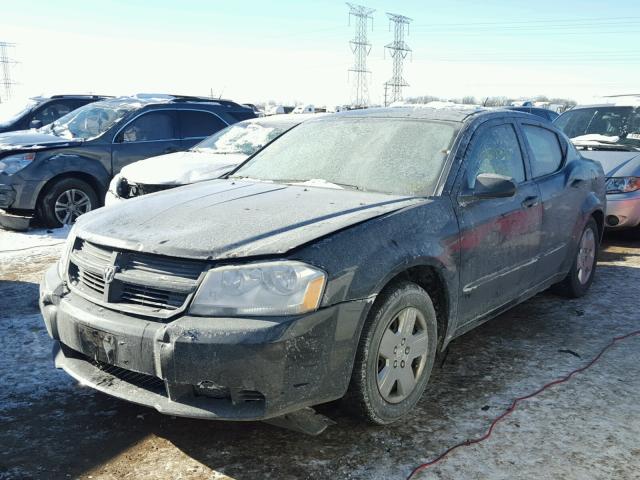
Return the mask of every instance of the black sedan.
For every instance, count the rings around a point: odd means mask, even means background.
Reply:
[[[41,309],[48,332],[56,340],[56,365],[94,389],[171,414],[199,418],[239,420],[264,419],[280,424],[305,424],[295,417],[310,406],[344,397],[350,409],[378,425],[393,422],[410,412],[425,390],[437,354],[454,338],[549,287],[574,298],[585,294],[593,281],[605,207],[604,177],[600,164],[582,157],[563,134],[548,122],[518,112],[475,109],[393,108],[352,111],[305,122],[266,146],[225,179],[205,182],[135,199],[83,216],[71,233],[62,260],[49,270],[41,286]]]

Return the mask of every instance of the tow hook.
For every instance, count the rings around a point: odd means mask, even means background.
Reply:
[[[264,421],[264,423],[291,430],[309,435],[316,436],[325,431],[327,427],[337,423],[325,416],[317,413],[313,408],[307,407],[278,417],[272,418]]]

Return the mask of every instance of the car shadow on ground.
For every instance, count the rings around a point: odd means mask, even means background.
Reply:
[[[50,364],[34,370],[34,375],[59,375],[61,388],[51,387],[50,396],[19,405],[1,415],[0,444],[7,446],[0,454],[0,473],[20,467],[21,475],[7,478],[77,477],[90,472],[99,472],[102,465],[121,462],[123,467],[109,469],[129,474],[131,466],[160,456],[148,439],[156,437],[169,442],[185,455],[216,471],[239,478],[327,478],[327,471],[337,478],[402,478],[421,458],[432,457],[453,444],[482,433],[492,418],[501,413],[514,397],[526,393],[580,365],[622,327],[611,304],[620,295],[608,285],[613,282],[640,282],[640,269],[616,265],[602,265],[589,295],[583,299],[569,300],[545,292],[452,342],[447,357],[441,357],[434,371],[426,393],[413,414],[403,421],[387,427],[370,426],[351,417],[343,406],[332,403],[318,408],[338,423],[319,436],[312,437],[255,422],[243,423],[204,421],[171,417],[80,387]],[[14,312],[34,319],[37,285],[25,282],[2,282],[0,292],[20,292],[29,299],[16,304]],[[41,326],[37,339],[48,345],[48,337]]]

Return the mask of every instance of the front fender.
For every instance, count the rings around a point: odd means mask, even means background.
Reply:
[[[459,275],[458,223],[449,199],[445,197],[436,197],[410,207],[362,223],[336,233],[292,253],[290,257],[321,267],[330,274],[322,305],[328,306],[344,302],[368,298],[373,299],[395,277],[413,267],[430,266],[436,271],[446,287],[449,327],[454,327],[457,314]]]

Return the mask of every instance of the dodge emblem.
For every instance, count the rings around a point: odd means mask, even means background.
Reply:
[[[117,267],[113,265],[112,265],[105,267],[103,272],[104,280],[106,284],[109,284],[114,280],[117,269]]]

